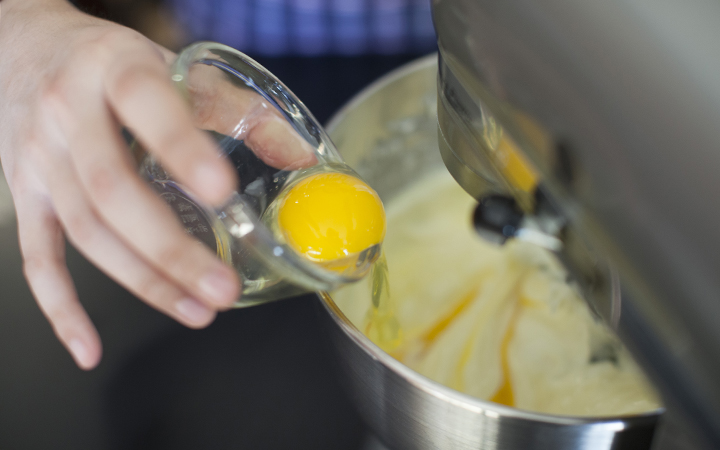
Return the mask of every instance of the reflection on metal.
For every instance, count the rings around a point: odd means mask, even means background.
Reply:
[[[582,2],[547,0],[526,1],[434,0],[433,13],[440,53],[439,83],[441,136],[448,142],[443,154],[454,153],[456,161],[446,157],[450,172],[472,193],[477,180],[462,174],[474,173],[518,195],[504,179],[492,179],[483,173],[493,156],[486,136],[487,114],[510,136],[539,175],[541,189],[569,224],[559,237],[564,241],[563,260],[586,292],[600,292],[614,300],[619,278],[623,289],[622,317],[615,311],[600,312],[610,323],[617,323],[623,338],[663,393],[666,403],[676,405],[697,427],[695,434],[702,435],[713,448],[720,448],[720,306],[719,209],[710,201],[720,193],[720,135],[716,131],[720,116],[719,58],[713,57],[720,45],[720,3],[702,0],[617,2]],[[619,276],[609,276],[608,265],[613,265]]]
[[[326,294],[321,294],[331,340],[337,348],[344,379],[363,417],[384,444],[393,449],[435,449],[442,448],[483,450],[506,449],[539,449],[570,450],[583,449],[612,450],[649,448],[659,412],[620,419],[595,419],[553,416],[522,411],[464,395],[421,376],[391,357],[374,344],[349,321]],[[344,158],[376,189],[383,200],[393,198],[408,181],[435,170],[442,170],[448,155],[439,156],[437,139],[443,141],[442,134],[438,134],[435,110],[437,64],[434,57],[427,57],[395,72],[378,81],[349,103],[327,126],[330,134]],[[492,170],[482,174],[469,170],[468,175],[475,176],[477,193],[508,193]],[[537,233],[558,233],[563,223],[550,220],[533,226]],[[551,217],[544,203],[533,196],[535,218]],[[597,348],[597,358],[611,358],[609,349]],[[559,243],[550,239],[545,243],[552,247]],[[606,304],[612,305],[609,294]]]
[[[621,419],[597,419],[555,416],[528,412],[477,399],[450,389],[420,375],[406,367],[383,351],[357,330],[335,305],[327,294],[321,294],[321,302],[327,312],[326,318],[331,340],[338,350],[341,372],[353,398],[365,420],[389,448],[407,450],[425,449],[522,450],[573,450],[582,449],[605,450],[640,450],[649,448],[657,421],[657,414],[653,413]]]

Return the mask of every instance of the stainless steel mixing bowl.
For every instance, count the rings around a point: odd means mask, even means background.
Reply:
[[[649,449],[660,411],[638,416],[598,418],[562,417],[523,411],[470,397],[439,384],[413,371],[388,355],[362,334],[342,313],[327,294],[319,294],[326,314],[330,339],[337,349],[343,377],[364,419],[385,444],[394,449],[550,449],[554,450],[585,449]],[[443,166],[437,143],[436,89],[437,57],[431,54],[382,78],[359,94],[333,118],[327,128],[341,155],[387,201],[415,178]]]

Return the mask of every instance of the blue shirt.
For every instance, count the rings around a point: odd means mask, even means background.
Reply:
[[[189,33],[192,40],[210,40],[220,42],[245,52],[267,55],[334,55],[420,53],[432,51],[435,47],[435,36],[430,13],[430,0],[166,0],[175,12],[178,20]]]

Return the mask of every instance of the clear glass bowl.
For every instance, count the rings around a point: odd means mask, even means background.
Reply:
[[[140,172],[178,216],[187,232],[215,251],[221,259],[235,268],[242,278],[242,296],[236,306],[247,306],[313,291],[327,291],[358,280],[367,274],[379,254],[379,245],[348,256],[330,266],[316,263],[299,254],[288,245],[273,224],[274,201],[295,181],[318,172],[341,172],[360,178],[341,158],[326,133],[309,111],[282,82],[249,57],[229,47],[215,43],[204,42],[191,45],[180,53],[172,68],[172,80],[191,106],[196,126],[210,133],[224,154],[236,168],[240,184],[228,203],[215,210],[202,204],[186,189],[175,181],[152,157],[146,155],[141,163]]]

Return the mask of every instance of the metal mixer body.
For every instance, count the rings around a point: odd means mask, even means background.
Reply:
[[[658,2],[652,0],[587,2],[564,0],[433,0],[433,12],[440,52],[438,111],[441,147],[447,168],[467,191],[479,198],[489,192],[503,192],[515,197],[523,197],[494,167],[492,139],[487,137],[496,125],[511,137],[539,178],[536,191],[548,200],[563,226],[557,236],[564,241],[564,260],[598,299],[615,297],[615,304],[599,312],[612,323],[660,389],[669,408],[678,409],[715,448],[720,448],[720,232],[720,209],[712,202],[720,193],[720,84],[720,3],[702,0]],[[537,204],[523,207],[532,216]]]

